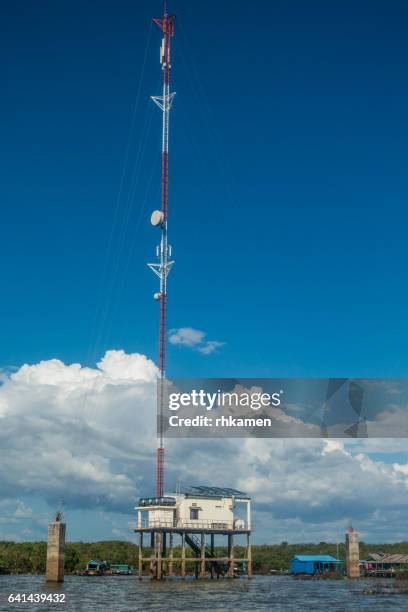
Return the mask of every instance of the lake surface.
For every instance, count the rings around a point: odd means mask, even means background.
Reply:
[[[363,590],[374,586],[374,580],[305,581],[297,580],[289,576],[270,577],[258,576],[249,581],[245,578],[234,580],[170,580],[160,583],[151,582],[147,577],[141,582],[135,576],[113,577],[89,577],[67,576],[63,584],[52,588],[45,584],[43,576],[20,575],[16,576],[0,576],[0,611],[19,611],[62,610],[66,612],[103,612],[110,611],[117,612],[139,610],[210,610],[253,611],[273,610],[296,611],[310,610],[326,612],[388,610],[405,612],[408,608],[408,595],[364,595]],[[24,593],[65,593],[66,603],[7,603],[9,593]]]

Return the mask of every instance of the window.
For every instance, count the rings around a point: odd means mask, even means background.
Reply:
[[[190,508],[190,520],[198,520],[199,516],[199,509],[197,508]]]

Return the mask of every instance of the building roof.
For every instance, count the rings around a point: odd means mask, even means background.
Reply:
[[[207,486],[190,486],[190,487],[183,489],[183,493],[187,495],[195,496],[212,497],[247,497],[246,493],[230,488],[225,487]]]
[[[330,555],[295,555],[294,558],[295,559],[302,562],[313,562],[334,563],[340,563],[340,561],[334,557]]]
[[[367,556],[369,561],[373,561],[377,563],[408,563],[408,554],[388,554],[379,552],[381,553],[371,553]]]

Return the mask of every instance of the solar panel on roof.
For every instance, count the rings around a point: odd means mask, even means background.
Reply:
[[[204,495],[227,496],[246,496],[246,493],[231,488],[227,488],[212,486],[194,485],[185,490],[186,493],[199,494]]]

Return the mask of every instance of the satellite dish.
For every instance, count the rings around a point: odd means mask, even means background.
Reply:
[[[151,219],[151,224],[154,226],[159,226],[163,224],[164,218],[164,214],[162,211],[156,210],[152,212]]]

